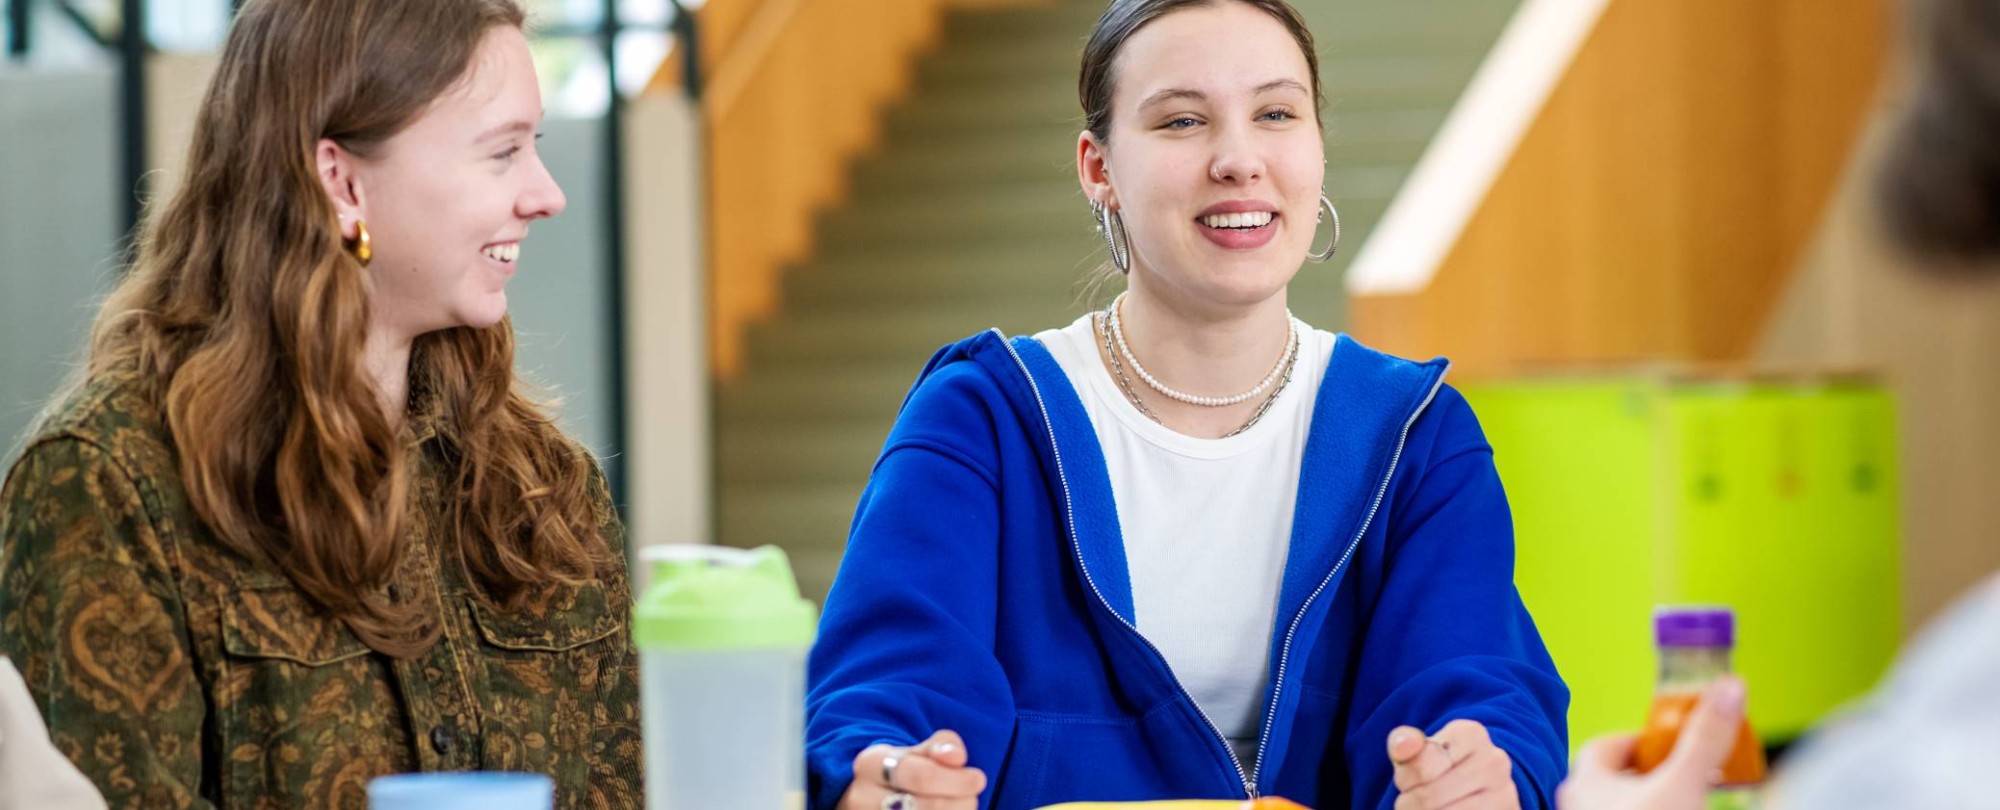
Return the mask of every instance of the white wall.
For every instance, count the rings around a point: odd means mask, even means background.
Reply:
[[[706,347],[702,172],[699,123],[693,105],[675,94],[642,98],[628,108],[626,176],[628,266],[626,273],[628,452],[627,521],[632,545],[712,541],[710,378]]]

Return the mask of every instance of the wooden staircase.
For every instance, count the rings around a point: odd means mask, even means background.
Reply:
[[[938,49],[921,63],[913,93],[889,113],[880,147],[853,166],[848,202],[820,219],[815,257],[784,274],[781,316],[750,330],[744,372],[722,386],[717,403],[718,535],[728,545],[784,545],[809,596],[820,599],[832,581],[861,489],[912,379],[935,348],[990,326],[1018,335],[1068,323],[1113,290],[1087,301],[1082,282],[1106,256],[1075,178],[1073,144],[1082,124],[1075,91],[1081,46],[1103,5],[1102,0],[1065,0],[1042,5],[953,11]],[[1290,293],[1295,314],[1322,328],[1342,329],[1345,311],[1340,272],[1421,154],[1519,0],[1441,0],[1417,5],[1389,0],[1310,0],[1298,4],[1316,30],[1328,100],[1328,191],[1342,211],[1346,243],[1335,262],[1304,266]]]

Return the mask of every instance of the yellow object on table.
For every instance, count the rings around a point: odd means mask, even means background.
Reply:
[[[1087,802],[1067,803],[1044,807],[1039,810],[1310,810],[1300,805],[1281,798],[1263,798],[1255,800],[1179,800],[1132,802]]]

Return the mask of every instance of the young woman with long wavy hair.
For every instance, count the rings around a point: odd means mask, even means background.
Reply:
[[[79,381],[49,408],[0,494],[0,651],[17,661],[57,743],[114,806],[360,806],[368,779],[391,772],[477,769],[539,771],[555,778],[559,805],[635,806],[640,790],[636,663],[625,618],[630,600],[620,528],[592,457],[558,428],[515,377],[505,290],[531,222],[560,213],[565,199],[534,150],[542,103],[514,0],[251,0],[242,7],[198,115],[183,184],[144,226],[130,271],[102,307]]]

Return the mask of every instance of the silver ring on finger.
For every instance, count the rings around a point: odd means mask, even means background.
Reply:
[[[1427,743],[1436,746],[1449,762],[1456,764],[1455,756],[1453,756],[1449,742],[1436,736],[1426,737]]]
[[[917,806],[916,800],[911,794],[897,791],[893,791],[884,796],[880,806],[882,810],[916,810]]]
[[[881,772],[883,784],[890,788],[893,797],[900,789],[895,782],[895,771],[899,764],[900,758],[897,754],[890,754],[885,756],[882,762]],[[883,806],[886,810],[890,807],[886,798]],[[910,810],[906,806],[903,810]]]

